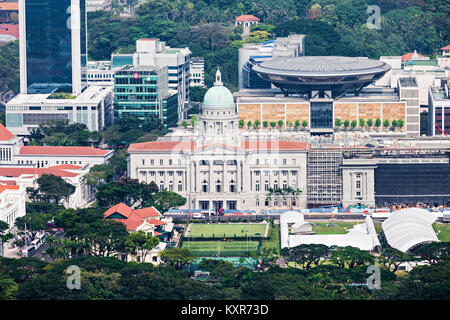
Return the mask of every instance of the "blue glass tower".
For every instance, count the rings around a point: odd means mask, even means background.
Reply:
[[[37,93],[50,93],[56,90],[66,91],[79,94],[86,85],[87,44],[86,39],[86,19],[85,0],[19,0],[21,79],[21,92],[30,94]]]

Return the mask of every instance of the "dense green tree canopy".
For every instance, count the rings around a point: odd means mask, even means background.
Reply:
[[[36,180],[37,184],[37,188],[29,187],[27,188],[27,192],[30,198],[34,202],[38,201],[41,202],[46,202],[58,204],[63,200],[67,200],[75,191],[76,187],[59,176],[56,176],[52,174],[44,174]]]

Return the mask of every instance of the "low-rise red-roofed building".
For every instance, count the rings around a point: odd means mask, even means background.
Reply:
[[[46,167],[64,165],[74,165],[84,167],[86,166],[91,167],[98,164],[104,164],[113,154],[113,150],[105,150],[98,148],[79,146],[22,146],[15,158],[17,164],[26,165],[34,165],[39,168]]]
[[[235,18],[235,26],[241,25],[241,24],[245,26],[248,25],[258,24],[260,20],[259,18],[254,16],[255,15],[242,15]]]
[[[450,44],[441,48],[442,54],[444,56],[450,56]]]
[[[420,60],[429,59],[429,58],[417,53],[417,52],[415,49],[413,53],[408,53],[401,56],[401,59],[403,63],[410,60]]]
[[[25,206],[26,194],[25,189],[23,186],[7,184],[0,182],[0,221],[6,222],[9,226],[9,232],[13,232],[15,220],[20,217],[23,217],[25,214]],[[0,247],[0,256],[2,256],[2,251]]]
[[[122,223],[130,233],[142,231],[143,232],[159,238],[161,242],[154,248],[153,248],[147,256],[145,262],[149,262],[156,265],[160,264],[160,252],[166,249],[168,241],[171,241],[174,230],[174,225],[171,218],[164,218],[156,208],[152,207],[137,209],[132,208],[123,203],[120,203],[107,210],[104,214],[105,219],[107,219]],[[120,254],[120,258],[127,261],[134,260],[141,262],[137,258],[127,254]]]
[[[4,125],[0,123],[0,164],[9,164],[16,163],[15,159],[15,155],[19,153],[20,149],[23,145],[23,138],[16,136],[9,131]]]
[[[37,179],[45,174],[59,176],[67,182],[75,186],[75,192],[62,204],[67,208],[79,208],[84,207],[91,203],[95,200],[94,195],[94,188],[86,184],[83,178],[85,174],[89,172],[88,169],[78,166],[59,166],[43,168],[20,166],[17,165],[13,166],[2,165],[4,166],[0,166],[0,180],[3,184],[20,186],[25,188],[30,187],[37,188]]]
[[[113,155],[114,150],[107,150],[85,146],[24,146],[23,138],[15,135],[0,122],[0,165],[7,164],[19,165],[23,167],[29,167],[46,168],[51,167],[65,169],[74,169],[89,168],[95,165],[105,164]]]

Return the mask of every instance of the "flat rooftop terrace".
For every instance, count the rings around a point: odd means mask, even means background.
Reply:
[[[90,86],[75,98],[73,99],[49,99],[50,94],[19,94],[6,104],[9,105],[25,105],[40,104],[55,105],[68,104],[91,103],[97,103],[103,100],[105,96],[113,90],[113,87],[99,86]]]

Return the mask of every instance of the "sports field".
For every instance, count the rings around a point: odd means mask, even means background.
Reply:
[[[258,250],[258,241],[193,241],[189,241],[186,239],[183,243],[182,248],[189,249],[194,256],[240,256],[245,253]]]
[[[219,238],[234,237],[234,236],[238,237],[255,236],[259,236],[263,237],[265,233],[266,225],[265,223],[249,224],[230,223],[228,224],[207,224],[191,223],[190,230],[188,236],[191,237],[215,237]]]

